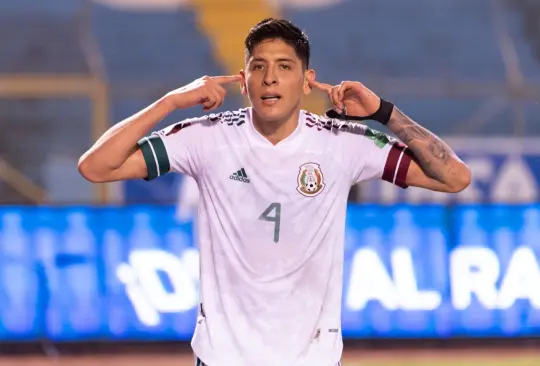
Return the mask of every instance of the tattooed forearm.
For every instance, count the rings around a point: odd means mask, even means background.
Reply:
[[[446,147],[444,143],[437,138],[435,137],[433,141],[429,143],[429,150],[433,157],[434,157],[439,160],[444,164],[447,165],[450,159],[450,148]]]
[[[461,163],[449,146],[436,136],[423,127],[418,124],[401,112],[398,108],[394,108],[391,118],[387,126],[402,141],[411,149],[418,163],[426,175],[443,183],[450,179],[453,174],[457,171],[454,165]]]
[[[423,139],[427,138],[431,135],[422,127],[413,122],[412,123],[399,117],[396,120],[396,125],[400,127],[398,131],[394,131],[398,136],[405,143],[409,143],[406,141],[411,141],[415,139]]]

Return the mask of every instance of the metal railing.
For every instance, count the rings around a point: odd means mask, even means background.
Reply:
[[[61,97],[79,97],[91,99],[92,104],[92,138],[95,142],[109,127],[109,118],[110,104],[109,90],[100,50],[92,29],[91,16],[92,6],[91,2],[84,2],[77,19],[79,43],[84,55],[89,70],[89,74],[0,74],[0,98],[30,98],[51,99]],[[0,171],[0,178],[27,199],[37,204],[43,203],[47,195],[45,189],[34,183],[15,167],[3,159]],[[96,184],[94,190],[94,202],[104,204],[110,201],[109,184]]]

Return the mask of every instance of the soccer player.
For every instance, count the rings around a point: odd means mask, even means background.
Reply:
[[[341,319],[344,237],[347,196],[351,186],[362,181],[381,179],[404,188],[411,186],[445,192],[460,192],[470,183],[470,170],[443,141],[358,82],[349,81],[333,86],[317,81],[314,70],[309,68],[310,46],[306,35],[289,21],[266,18],[252,28],[245,41],[245,70],[234,76],[203,77],[167,94],[146,108],[112,127],[80,158],[79,171],[90,182],[106,182],[139,178],[151,180],[170,172],[190,175],[196,180],[200,194],[198,229],[200,253],[200,308],[192,344],[198,363],[213,366],[335,366],[340,362],[342,351]],[[329,118],[301,110],[302,99],[310,92],[326,92],[334,105]],[[236,84],[249,99],[252,107],[219,113],[211,112],[222,105],[227,86]],[[203,105],[205,116],[188,119],[153,133],[149,133],[163,118],[177,108],[188,108]],[[348,119],[376,119],[396,134],[400,142]]]

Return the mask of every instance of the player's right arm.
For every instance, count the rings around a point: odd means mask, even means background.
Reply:
[[[84,178],[95,183],[99,183],[142,178],[147,178],[149,173],[143,152],[138,143],[146,135],[163,119],[173,111],[179,108],[189,108],[200,104],[204,106],[204,111],[211,111],[222,105],[226,92],[224,84],[241,81],[239,74],[234,76],[204,77],[171,92],[149,106],[128,118],[116,124],[103,134],[90,149],[81,156],[78,166],[79,171]]]

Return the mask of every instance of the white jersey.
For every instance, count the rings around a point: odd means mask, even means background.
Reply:
[[[339,362],[342,351],[341,323],[342,283],[346,206],[351,185],[366,180],[383,179],[403,187],[410,160],[403,145],[382,133],[371,130],[363,125],[330,119],[301,111],[297,129],[288,137],[274,146],[253,127],[251,116],[252,108],[231,111],[187,120],[150,135],[139,142],[148,168],[148,180],[170,171],[187,174],[195,178],[199,187],[198,228],[200,255],[200,309],[192,344],[195,354],[208,366],[334,366]]]

